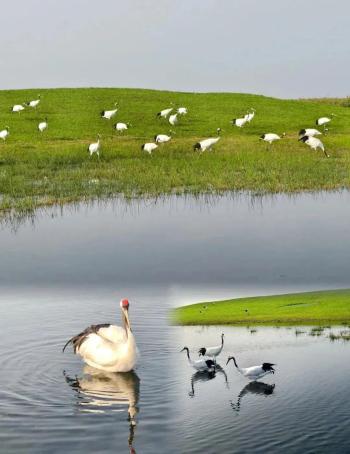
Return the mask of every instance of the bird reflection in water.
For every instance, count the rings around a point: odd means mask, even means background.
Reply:
[[[224,369],[219,365],[216,365],[215,371],[198,371],[193,374],[191,378],[191,391],[187,394],[191,397],[195,397],[195,392],[194,388],[196,383],[201,382],[206,382],[213,379],[218,375],[220,375],[220,374],[224,376],[225,383],[227,388],[229,388],[228,378],[226,373]]]
[[[85,366],[83,370],[83,376],[72,378],[67,375],[65,371],[63,373],[66,381],[77,394],[77,405],[80,411],[94,413],[119,412],[123,411],[127,409],[129,425],[129,434],[128,443],[131,454],[137,454],[133,446],[136,423],[136,416],[139,411],[137,405],[139,400],[140,388],[140,380],[135,372],[119,373],[106,372],[98,370],[89,366]]]
[[[235,403],[231,401],[231,406],[234,411],[238,412],[240,411],[241,403],[242,398],[246,395],[249,394],[268,396],[273,394],[275,388],[275,384],[267,384],[262,382],[256,381],[252,381],[247,384],[240,392],[237,399],[237,402]]]

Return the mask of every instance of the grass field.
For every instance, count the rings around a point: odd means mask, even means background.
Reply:
[[[172,311],[172,323],[182,325],[218,325],[222,324],[239,325],[254,325],[258,324],[277,325],[288,325],[338,323],[350,323],[350,289],[344,290],[325,291],[290,294],[236,299],[209,303],[205,302],[177,308]]]
[[[8,125],[11,129],[8,140],[0,143],[0,210],[32,210],[38,206],[122,195],[127,197],[206,192],[215,193],[230,190],[245,190],[257,192],[289,192],[350,187],[350,111],[348,100],[282,100],[253,95],[231,94],[201,94],[129,89],[60,89],[0,91],[0,130]],[[141,152],[141,144],[152,139],[156,133],[169,133],[170,124],[155,117],[158,111],[169,106],[170,102],[188,107],[189,112],[175,128],[176,134],[171,142],[160,147],[150,156]],[[329,134],[322,138],[331,156],[328,160],[321,152],[313,152],[305,145],[297,141],[297,131],[304,127],[314,127],[315,118],[336,113]],[[193,151],[193,144],[198,140],[215,134],[217,126],[223,129],[222,138],[213,151],[201,154]],[[245,114],[249,107],[254,107],[257,111],[254,121],[241,130],[231,126],[230,120]],[[28,108],[19,114],[10,112],[11,106],[37,97],[40,92],[42,101],[36,110]],[[287,133],[286,138],[270,147],[258,140],[260,135],[266,132]],[[90,158],[86,150],[89,143],[96,140],[98,132],[102,135],[101,157],[94,156]],[[119,112],[112,121],[100,119],[100,110],[113,108],[114,101],[119,101]],[[129,122],[134,126],[122,136],[113,129],[115,120]],[[37,131],[37,123],[47,116],[50,128],[42,135]]]

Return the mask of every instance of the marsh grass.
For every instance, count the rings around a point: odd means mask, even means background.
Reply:
[[[349,323],[350,315],[350,290],[333,290],[326,291],[290,294],[260,297],[244,298],[206,303],[207,310],[200,313],[199,308],[205,303],[194,304],[174,309],[171,314],[171,319],[174,324],[185,325],[209,325],[222,324],[239,325],[244,324],[257,325],[262,324],[275,326],[276,328],[280,325],[308,325],[323,324],[312,329],[309,334],[313,336],[321,336],[325,330],[325,326],[331,323]],[[249,315],[243,315],[245,307],[249,309]]]
[[[247,190],[263,193],[272,192],[293,192],[307,190],[338,189],[350,186],[350,109],[337,103],[325,100],[282,100],[253,95],[231,94],[197,94],[131,89],[91,89],[14,90],[0,92],[0,129],[10,126],[10,135],[7,141],[0,143],[0,210],[31,210],[39,206],[110,197],[123,193],[124,197],[157,196],[163,194],[192,194]],[[142,153],[140,149],[142,143],[153,140],[154,134],[169,133],[170,125],[165,121],[156,118],[156,113],[171,103],[188,106],[188,116],[181,117],[172,141],[159,147],[151,156]],[[329,134],[322,138],[331,156],[328,160],[322,153],[313,152],[297,140],[297,131],[304,127],[313,127],[316,117],[336,112]],[[213,151],[200,154],[193,151],[195,141],[214,135],[217,127],[223,128],[222,138]],[[241,130],[230,125],[231,119],[246,112],[252,106],[258,111],[251,124]],[[37,109],[27,109],[19,114],[10,112],[11,105],[35,98],[39,92],[43,99]],[[285,132],[288,137],[269,147],[258,139],[263,132]],[[101,158],[89,157],[86,146],[96,139],[98,133],[102,135]],[[115,101],[119,101],[119,111],[114,119],[110,121],[99,118],[100,111],[112,107]],[[125,133],[119,134],[112,128],[116,121],[130,122],[133,126]],[[48,116],[49,129],[42,134],[37,131],[37,123]]]

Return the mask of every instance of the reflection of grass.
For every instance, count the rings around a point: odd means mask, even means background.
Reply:
[[[350,341],[350,330],[344,330],[337,333],[330,333],[329,335],[329,339],[332,341],[341,340],[346,341]]]
[[[41,89],[42,101],[36,110],[28,108],[20,114],[10,113],[10,106],[37,97],[39,90],[0,91],[0,129],[10,126],[10,135],[7,141],[0,143],[0,210],[15,208],[19,210],[30,210],[38,206],[113,196],[121,193],[128,197],[180,193],[221,192],[227,190],[249,190],[263,192],[289,192],[350,187],[350,109],[343,106],[345,100],[282,100],[253,95],[231,94],[201,94],[129,89]],[[188,107],[189,113],[178,122],[174,139],[154,152],[151,157],[140,152],[141,143],[152,140],[155,133],[169,133],[170,126],[166,121],[157,119],[155,115],[160,109],[170,106],[170,102]],[[322,152],[314,152],[296,139],[299,128],[313,127],[316,117],[336,113],[331,125],[330,133],[322,138],[332,158],[326,159]],[[223,128],[222,138],[213,152],[200,154],[193,151],[192,146],[198,140],[215,134],[217,126]],[[255,107],[257,112],[253,122],[241,130],[230,125],[230,120],[245,113],[249,107]],[[284,133],[288,136],[270,147],[258,140],[263,132]],[[101,158],[89,157],[86,150],[89,142],[95,141],[98,133],[102,135]],[[119,111],[113,121],[104,120],[99,117],[100,110],[112,108],[115,101],[119,101]],[[129,122],[133,125],[125,134],[118,135],[112,127],[116,120]],[[37,123],[47,116],[50,128],[40,135],[37,130]]]
[[[335,290],[327,291],[303,293],[239,299],[205,303],[208,309],[204,312],[200,310],[202,303],[181,307],[172,311],[172,318],[175,323],[185,325],[242,324],[251,323],[249,324],[290,325],[323,323],[315,328],[310,332],[317,336],[323,333],[326,324],[346,322],[348,326],[350,318],[350,290]],[[308,304],[294,304],[302,301]],[[249,308],[249,315],[244,311]]]

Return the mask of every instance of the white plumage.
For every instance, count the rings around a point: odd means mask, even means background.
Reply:
[[[9,127],[7,126],[6,128],[1,131],[0,132],[0,138],[5,141],[9,134]]]
[[[118,109],[117,106],[115,109],[111,110],[103,110],[101,113],[101,117],[109,120],[117,113]],[[117,103],[113,104],[116,106],[119,104]]]
[[[170,113],[171,111],[172,113],[173,108],[171,107],[172,108],[168,108],[164,109],[157,113],[157,117],[162,118],[167,118],[167,117]]]
[[[173,126],[175,126],[177,124],[178,120],[177,116],[178,114],[176,113],[169,116],[169,123]]]
[[[198,360],[192,360],[190,357],[189,351],[188,347],[184,347],[181,351],[186,351],[189,364],[195,369],[201,371],[215,372],[215,364],[211,359],[203,358],[202,358]]]
[[[281,136],[278,135],[274,133],[266,133],[268,134],[263,134],[259,139],[269,143],[270,144],[274,143],[273,142],[281,139]],[[282,136],[283,138],[285,135],[285,133],[283,133]]]
[[[12,108],[12,112],[17,112],[19,113],[24,110],[24,106],[20,104],[16,104],[18,105],[14,105]]]
[[[319,148],[323,151],[326,157],[329,157],[321,140],[316,137],[310,136],[304,136],[298,139],[308,145],[311,149],[312,149],[316,151],[318,147]]]
[[[219,356],[223,349],[224,343],[224,335],[222,332],[221,337],[221,344],[217,346],[209,347],[203,347],[199,349],[199,355],[204,357],[205,356],[215,359],[214,360],[216,363],[216,357]]]
[[[115,124],[115,129],[120,132],[123,131],[127,130],[129,128],[129,124],[127,123],[119,122]]]
[[[95,152],[99,158],[100,142],[100,135],[98,135],[98,141],[89,145],[88,150],[91,157]]]
[[[158,145],[156,143],[150,142],[151,143],[146,143],[141,146],[141,150],[146,152],[150,154],[157,148],[158,148]]]
[[[177,109],[177,113],[180,115],[186,115],[188,113],[188,109],[185,107],[180,107]]]
[[[35,108],[39,105],[40,101],[40,97],[42,96],[38,95],[38,99],[29,101],[27,104],[29,107]]]
[[[312,128],[307,128],[305,129],[301,129],[299,132],[299,137],[308,136],[313,137],[318,135],[322,135],[322,134],[319,130]]]
[[[47,119],[46,117],[45,121],[40,122],[38,125],[38,130],[41,132],[45,131],[48,127],[48,124]]]
[[[255,115],[255,111],[256,112],[254,108],[251,108],[250,111],[248,111],[244,118],[246,121],[250,123],[253,119]]]
[[[124,299],[119,302],[123,318],[124,328],[110,324],[92,325],[79,334],[68,341],[64,347],[63,352],[69,343],[73,344],[75,353],[80,355],[85,362],[90,366],[108,372],[126,372],[131,371],[135,366],[137,361],[138,353],[135,339],[131,329],[128,312],[129,306],[128,300]]]
[[[165,143],[171,140],[172,137],[169,135],[163,134],[159,134],[155,136],[154,135],[154,139],[156,143]]]
[[[218,128],[217,131],[218,136],[205,139],[196,143],[193,148],[195,149],[193,150],[198,150],[202,152],[206,151],[207,150],[211,150],[214,145],[220,140],[220,136],[219,135],[221,131],[221,128]]]
[[[316,125],[325,127],[324,128],[324,130],[327,130],[326,126],[330,121],[331,123],[332,118],[326,117],[321,117],[316,120]],[[331,117],[334,117],[335,115],[336,114],[331,114]]]
[[[248,120],[247,120],[246,116],[242,118],[233,119],[232,121],[232,125],[234,125],[240,128],[241,128],[246,124]]]
[[[245,368],[241,368],[237,365],[236,360],[234,357],[228,357],[227,364],[226,362],[227,365],[230,360],[233,360],[235,366],[240,373],[247,378],[251,380],[256,380],[261,378],[268,374],[274,374],[275,370],[273,367],[276,364],[268,363],[264,363],[261,365],[257,366],[253,366]]]

